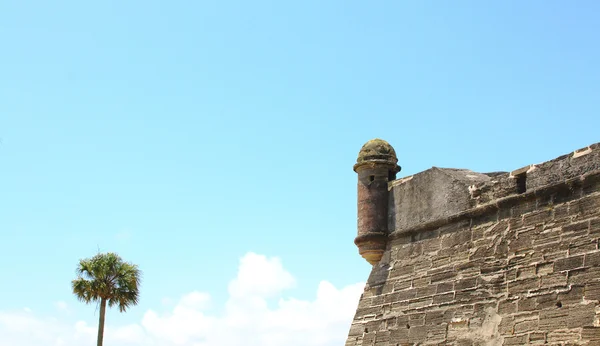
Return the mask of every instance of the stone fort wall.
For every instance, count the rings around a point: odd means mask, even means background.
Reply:
[[[396,165],[395,152],[383,141],[364,145],[355,168],[359,176],[358,235],[355,241],[361,253],[373,266],[350,329],[345,346],[373,345],[380,346],[418,345],[514,345],[535,344],[576,345],[600,345],[600,143],[541,164],[528,166],[510,173],[477,173],[467,170],[435,168],[395,181]],[[382,214],[388,225],[381,225]]]

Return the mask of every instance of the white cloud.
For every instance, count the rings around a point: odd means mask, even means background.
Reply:
[[[118,346],[166,346],[171,345],[194,346],[285,346],[337,346],[343,344],[364,285],[360,283],[339,289],[326,281],[319,283],[315,300],[300,300],[292,298],[282,298],[282,293],[295,285],[295,278],[284,269],[279,259],[249,253],[241,259],[237,277],[230,282],[228,299],[220,314],[206,312],[212,300],[208,293],[196,291],[186,294],[168,311],[148,310],[139,323],[121,326],[107,325],[105,332],[106,344]],[[95,345],[96,325],[91,326],[81,320],[72,326],[55,318],[41,318],[32,312],[0,312],[0,340],[9,345],[32,346],[36,345],[79,346]],[[266,300],[280,297],[275,307],[270,308]],[[67,308],[66,304],[57,302],[57,309]]]
[[[249,253],[241,259],[240,266],[237,277],[229,284],[229,293],[232,298],[245,298],[252,297],[269,298],[279,293],[283,290],[295,286],[295,281],[292,275],[283,269],[283,266],[278,258],[273,258],[269,259],[264,256],[252,253]]]

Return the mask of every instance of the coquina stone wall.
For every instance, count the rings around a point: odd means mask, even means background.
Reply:
[[[538,344],[563,345],[600,345],[600,144],[595,144],[545,163],[528,166],[510,173],[477,173],[467,170],[434,168],[412,176],[388,182],[388,203],[386,212],[388,221],[385,246],[381,259],[374,265],[361,298],[345,346],[371,345],[382,346],[415,345],[513,345]],[[359,224],[362,209],[359,201]]]

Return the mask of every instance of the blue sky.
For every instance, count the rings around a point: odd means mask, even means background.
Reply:
[[[56,302],[66,303],[71,312],[59,319],[68,324],[80,320],[95,325],[94,307],[76,303],[69,289],[78,259],[103,251],[116,251],[142,268],[144,276],[141,304],[123,316],[113,310],[106,321],[116,325],[137,323],[150,309],[163,311],[165,298],[175,299],[194,291],[210,292],[215,316],[229,300],[228,285],[241,269],[240,259],[249,252],[280,259],[283,266],[297,281],[280,295],[313,302],[320,281],[325,280],[339,289],[366,280],[370,267],[358,254],[353,242],[356,231],[356,175],[351,169],[362,143],[374,137],[386,139],[397,149],[403,177],[434,166],[464,168],[482,172],[507,171],[553,158],[598,141],[600,93],[600,51],[598,43],[600,3],[596,1],[452,1],[375,1],[176,1],[81,2],[75,1],[0,1],[0,163],[0,274],[10,282],[0,299],[0,313],[29,308],[38,316],[54,316]],[[276,298],[266,301],[276,310]]]

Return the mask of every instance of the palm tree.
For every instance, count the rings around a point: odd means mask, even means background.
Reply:
[[[77,278],[72,281],[72,286],[73,292],[79,300],[86,303],[95,302],[100,303],[100,310],[97,345],[102,346],[106,308],[107,302],[109,307],[118,306],[120,312],[125,312],[126,309],[137,304],[139,300],[139,291],[141,276],[141,272],[136,265],[123,261],[116,253],[109,253],[103,254],[99,253],[95,257],[80,260],[77,269]]]

